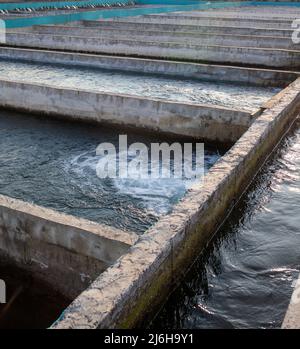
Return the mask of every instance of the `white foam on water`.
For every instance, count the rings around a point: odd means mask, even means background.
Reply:
[[[90,191],[94,192],[100,189],[104,185],[104,181],[110,181],[111,185],[111,190],[116,190],[119,194],[124,195],[140,200],[140,204],[150,213],[157,216],[163,215],[169,212],[174,204],[184,195],[186,191],[191,185],[200,180],[198,177],[196,179],[168,178],[118,178],[102,179],[97,176],[97,166],[103,157],[96,155],[96,151],[87,151],[76,155],[69,161],[64,164],[64,168],[70,177],[72,184],[81,188],[88,187]],[[197,172],[204,173],[203,168],[198,168]],[[215,157],[208,159],[212,162],[215,162]],[[129,154],[129,160],[133,157]]]

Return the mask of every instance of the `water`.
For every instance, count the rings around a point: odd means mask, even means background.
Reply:
[[[58,318],[61,312],[72,302],[51,288],[49,285],[34,278],[27,272],[11,264],[5,264],[1,259],[0,268],[0,279],[5,280],[6,284],[7,300],[7,304],[0,304],[0,329],[43,329],[48,327]]]
[[[8,61],[0,60],[0,74],[2,79],[22,82],[44,84],[58,87],[71,88],[101,92],[133,95],[141,97],[147,97],[180,102],[199,103],[216,105],[251,112],[257,109],[280,90],[276,88],[263,88],[222,83],[215,83],[196,80],[176,79],[160,76],[130,73],[79,67],[68,67],[61,65],[54,65]]]
[[[266,165],[240,203],[204,254],[200,255],[196,262],[183,281],[173,294],[152,324],[156,328],[280,328],[293,290],[292,285],[293,281],[298,278],[300,267],[300,146],[300,127],[298,122],[298,127],[292,131],[288,138],[284,140],[281,148]]]
[[[184,195],[189,181],[169,179],[151,180],[137,180],[101,179],[96,175],[96,166],[99,160],[95,151],[97,146],[103,142],[112,142],[118,149],[119,133],[123,134],[127,131],[106,127],[32,117],[25,115],[0,111],[0,193],[6,195],[73,215],[120,228],[141,233],[157,221],[160,216],[169,212],[174,204]],[[174,142],[174,139],[156,135],[153,136],[131,132],[128,136],[128,145],[134,142],[142,142],[148,146],[152,142]],[[205,147],[205,172],[220,158],[224,151],[215,147]]]

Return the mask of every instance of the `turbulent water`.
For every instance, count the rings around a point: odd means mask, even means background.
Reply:
[[[293,289],[293,281],[298,278],[300,266],[300,132],[299,124],[283,143],[281,148],[268,162],[241,202],[205,253],[200,256],[177,290],[173,294],[151,326],[157,328],[276,328],[281,326]]]
[[[73,67],[68,67],[60,65],[54,65],[31,63],[17,62],[0,60],[0,74],[2,79],[32,83],[47,84],[53,86],[69,88],[77,88],[100,92],[126,94],[142,97],[156,98],[179,102],[200,103],[217,105],[240,110],[252,112],[258,108],[280,90],[273,88],[263,88],[247,86],[242,86],[222,83],[202,82],[197,80],[175,79],[152,75],[147,75],[97,69]]]
[[[168,179],[150,180],[100,179],[96,174],[96,166],[99,160],[96,154],[96,147],[103,142],[112,142],[118,150],[119,135],[128,132],[105,127],[39,119],[27,115],[15,114],[2,111],[0,115],[0,193],[91,220],[111,225],[116,227],[141,233],[154,223],[161,215],[170,211],[172,207],[184,194],[190,181]],[[128,137],[128,145],[134,142],[143,142],[148,146],[153,142],[175,142],[169,138],[131,133]],[[216,148],[205,148],[205,167],[206,171],[218,160],[222,153]]]

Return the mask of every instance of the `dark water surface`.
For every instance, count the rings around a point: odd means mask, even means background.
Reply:
[[[0,304],[0,329],[41,329],[49,327],[59,316],[64,309],[72,302],[59,293],[52,289],[49,285],[34,278],[28,273],[10,264],[3,263],[1,259],[0,266],[0,279],[5,280],[6,286],[7,300],[7,304]]]
[[[160,216],[169,212],[174,204],[185,194],[187,182],[180,180],[169,179],[149,180],[142,180],[100,179],[96,173],[96,166],[99,160],[96,154],[96,147],[103,142],[113,143],[118,150],[119,134],[128,134],[128,145],[134,142],[142,142],[148,146],[153,142],[174,142],[175,140],[163,136],[135,133],[113,128],[32,117],[25,115],[0,111],[0,194],[30,202],[57,210],[62,212],[120,228],[141,233],[158,220]],[[215,147],[205,147],[205,172],[220,158],[222,151]]]
[[[201,254],[181,284],[171,296],[152,324],[153,328],[169,329],[190,328],[277,328],[281,326],[293,290],[292,285],[294,280],[298,278],[300,267],[300,129],[298,124],[283,142],[281,147],[268,162],[244,197],[242,201],[236,208],[205,252]]]

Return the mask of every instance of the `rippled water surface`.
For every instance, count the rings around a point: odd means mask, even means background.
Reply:
[[[99,179],[96,174],[96,166],[99,160],[96,154],[96,147],[103,142],[112,142],[118,150],[119,134],[128,133],[117,129],[99,126],[38,119],[27,115],[15,114],[2,111],[0,115],[0,193],[6,195],[58,210],[66,213],[140,233],[144,231],[155,222],[162,215],[170,211],[172,207],[184,194],[188,185],[188,181],[170,179],[150,180],[139,180]],[[128,145],[140,141],[149,146],[151,142],[175,142],[169,138],[131,133],[128,137]],[[205,170],[209,169],[221,156],[222,150],[212,147],[205,150]]]
[[[69,88],[76,88],[101,92],[127,94],[143,97],[157,98],[180,102],[200,103],[217,105],[251,112],[255,110],[279,91],[279,89],[273,88],[264,88],[236,85],[221,83],[203,82],[194,80],[184,80],[168,78],[161,76],[147,75],[122,72],[105,70],[62,66],[63,65],[54,65],[30,63],[8,61],[0,60],[0,74],[2,79],[11,80],[22,82],[47,84],[53,86]]]
[[[292,285],[293,281],[297,279],[300,267],[300,132],[299,124],[283,142],[282,147],[268,162],[241,202],[231,215],[206,252],[200,256],[177,290],[173,294],[153,323],[153,328],[275,328],[280,327],[293,290]]]

